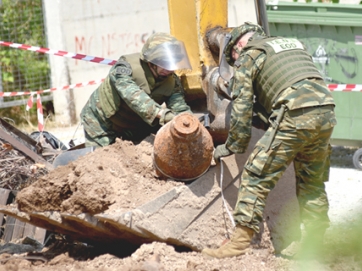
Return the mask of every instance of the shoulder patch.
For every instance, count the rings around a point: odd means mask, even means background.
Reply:
[[[275,52],[275,53],[279,53],[279,52],[291,50],[298,49],[304,50],[303,44],[298,40],[293,38],[281,38],[266,42],[268,45],[272,47]]]
[[[122,64],[116,68],[116,74],[119,75],[124,75],[128,76],[132,75],[132,70],[131,66],[128,62],[124,61],[118,61],[117,65]]]

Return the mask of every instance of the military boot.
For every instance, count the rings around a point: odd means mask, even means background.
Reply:
[[[233,234],[230,240],[226,243],[217,249],[212,249],[206,248],[202,250],[202,254],[218,258],[232,257],[244,254],[249,250],[250,243],[254,233],[254,230],[245,226],[237,225]]]

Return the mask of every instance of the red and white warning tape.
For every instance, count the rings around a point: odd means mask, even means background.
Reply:
[[[12,42],[0,41],[0,45],[5,46],[11,47],[13,48],[27,50],[42,53],[70,58],[72,58],[80,60],[93,62],[102,64],[113,65],[118,61],[114,60],[103,58],[85,55],[83,54],[78,54],[64,51],[48,49],[49,48],[44,48],[22,44],[14,43]]]
[[[12,42],[0,41],[0,45],[25,50],[42,53],[59,56],[71,58],[80,60],[93,62],[102,64],[113,65],[118,61],[104,58],[97,57],[81,54],[77,54],[59,50],[55,50],[22,44],[14,43]],[[40,94],[53,91],[70,89],[83,86],[96,84],[101,82],[105,79],[102,79],[98,81],[91,81],[84,83],[70,85],[68,86],[53,88],[46,90],[41,90],[33,92],[29,91],[25,92],[0,92],[0,97],[5,97],[26,95],[30,95],[28,100],[26,109],[29,110],[33,105],[33,95],[37,93],[37,105],[38,127],[39,131],[43,131],[44,127],[43,116],[42,104]]]
[[[104,81],[104,79],[99,79],[101,80],[94,80],[86,82],[74,84],[69,85],[60,87],[52,88],[45,90],[32,91],[18,92],[0,92],[0,97],[7,97],[18,96],[29,95],[47,93],[52,92],[60,90],[65,90],[82,87],[90,85],[94,85],[100,83]]]
[[[27,50],[35,52],[43,53],[76,59],[80,60],[93,62],[102,64],[113,65],[117,62],[117,60],[113,60],[81,54],[77,54],[59,50],[55,50],[22,44],[14,43],[12,42],[0,41],[0,45],[14,48],[19,49]],[[39,131],[43,131],[44,128],[42,104],[40,94],[42,93],[51,92],[59,90],[64,90],[96,84],[101,83],[104,79],[96,81],[91,81],[84,83],[75,84],[67,86],[54,88],[32,92],[33,91],[21,92],[0,92],[0,97],[5,97],[26,95],[30,95],[28,100],[26,109],[29,110],[33,105],[33,96],[37,93],[37,104],[38,126]],[[360,91],[362,92],[362,84],[329,84],[328,87],[331,91],[343,91],[347,92]]]
[[[59,90],[65,90],[82,87],[92,85],[98,84],[104,81],[104,79],[100,79],[102,80],[94,80],[86,82],[69,85],[61,87],[46,89],[48,90],[39,90],[34,92],[30,91],[22,92],[0,92],[0,97],[9,97],[26,95],[30,95],[30,96],[27,102],[26,110],[28,111],[33,105],[33,97],[36,93],[37,97],[37,110],[38,124],[38,128],[39,132],[44,130],[44,118],[43,114],[42,103],[40,94],[45,93],[53,92]]]
[[[33,92],[32,91],[20,92],[0,92],[0,97],[8,97],[17,96],[30,95],[30,96],[27,102],[26,110],[28,111],[33,105],[33,96],[37,93],[37,105],[38,127],[39,132],[44,130],[44,121],[42,105],[41,98],[40,94],[52,92],[60,90],[65,90],[98,84],[104,81],[104,79],[99,80],[94,80],[86,82],[69,85],[61,87],[52,88],[45,90],[41,90]],[[362,85],[345,84],[343,85],[333,84],[329,84],[328,87],[331,91],[343,91],[345,92],[358,91],[362,92]]]
[[[362,84],[329,84],[328,87],[330,90],[331,91],[335,91],[352,92],[362,92]]]

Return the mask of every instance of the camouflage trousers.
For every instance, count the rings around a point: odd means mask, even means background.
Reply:
[[[137,143],[141,141],[152,133],[156,134],[160,126],[151,127],[145,123],[141,126],[134,129],[124,129],[114,128],[109,120],[107,123],[93,116],[86,115],[82,117],[82,124],[84,129],[85,141],[85,146],[88,147],[92,146],[97,147],[102,147],[110,145],[114,143],[117,137],[123,140],[128,140]]]
[[[327,195],[325,189],[325,182],[329,180],[330,157],[331,150],[330,139],[336,121],[333,106],[322,106],[303,110],[299,109],[286,112],[275,135],[275,137],[269,150],[265,151],[266,143],[273,128],[269,128],[261,139],[256,144],[245,165],[242,175],[242,182],[239,189],[238,198],[234,212],[234,218],[237,223],[251,228],[259,233],[259,224],[262,220],[266,200],[269,193],[275,186],[289,165],[293,162],[296,176],[296,193],[300,208],[301,219],[306,229],[315,227],[322,228],[327,228],[329,224],[328,212],[329,206]]]

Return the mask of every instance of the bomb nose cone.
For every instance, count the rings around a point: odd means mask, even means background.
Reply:
[[[212,137],[206,129],[192,113],[183,113],[176,116],[173,120],[162,127],[157,133],[154,141],[153,156],[153,161],[156,172],[159,176],[167,177],[175,180],[184,181],[191,181],[203,175],[208,169],[212,160],[213,150],[213,144]]]
[[[176,116],[170,123],[169,131],[173,136],[178,138],[178,140],[192,140],[190,139],[194,137],[199,135],[197,134],[200,133],[200,123],[198,119],[196,117],[189,113],[183,113],[183,114]]]

